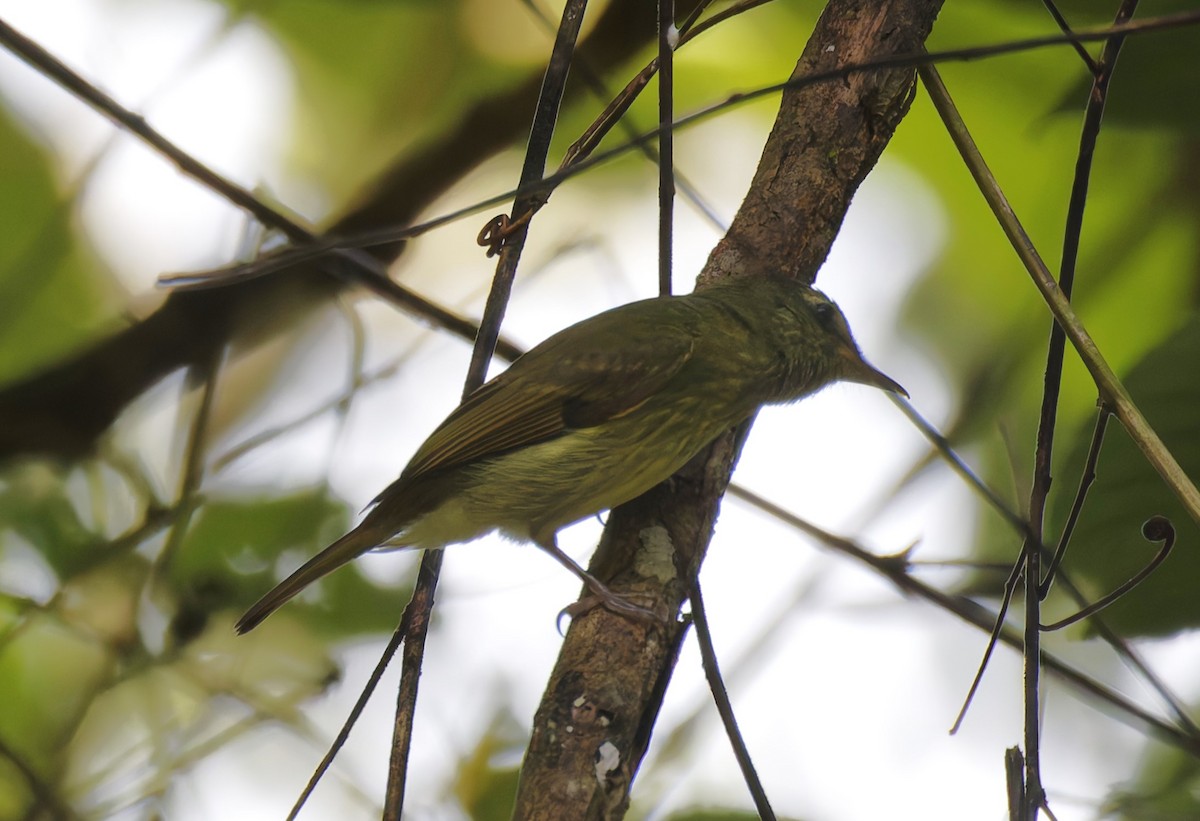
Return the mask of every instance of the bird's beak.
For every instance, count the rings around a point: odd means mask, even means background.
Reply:
[[[909,395],[901,385],[868,363],[857,350],[843,348],[841,352],[844,362],[842,377],[843,380],[875,387],[887,391],[895,393],[908,399]]]

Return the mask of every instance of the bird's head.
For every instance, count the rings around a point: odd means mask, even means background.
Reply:
[[[872,386],[908,397],[906,389],[865,360],[839,307],[823,293],[804,284],[784,279],[759,280],[762,285],[758,294],[760,310],[770,312],[771,334],[779,357],[786,400],[798,398],[836,381],[848,381]]]

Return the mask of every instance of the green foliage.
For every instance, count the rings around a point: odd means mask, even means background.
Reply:
[[[43,146],[36,144],[0,108],[0,242],[0,385],[28,374],[110,329],[116,307],[116,295],[105,272],[101,270],[72,226],[73,192],[61,191]]]
[[[528,741],[527,734],[515,716],[501,710],[488,728],[480,737],[473,750],[462,756],[457,770],[453,788],[455,798],[469,818],[479,821],[511,818],[519,778],[519,769],[515,764]]]
[[[0,597],[0,688],[6,705],[0,712],[0,743],[11,758],[0,772],[0,817],[21,817],[33,799],[29,774],[58,799],[100,817],[141,799],[147,784],[165,784],[178,769],[233,738],[228,707],[215,697],[226,693],[290,722],[294,705],[323,691],[338,676],[325,639],[392,628],[403,593],[378,588],[353,570],[330,582],[324,602],[349,614],[331,624],[324,607],[299,602],[293,615],[278,618],[251,637],[237,637],[231,628],[235,614],[274,582],[273,565],[285,551],[312,550],[347,521],[346,506],[317,491],[203,505],[172,558],[153,560],[136,549],[165,543],[106,538],[107,521],[85,522],[79,512],[91,501],[67,480],[70,474],[27,466],[10,469],[0,487],[0,545],[17,537],[37,549],[58,578],[52,599],[46,607],[10,596]],[[146,591],[175,615],[167,649],[159,649],[160,637],[137,622]]]
[[[1194,755],[1171,746],[1148,746],[1141,771],[1131,782],[1113,787],[1099,817],[1116,821],[1184,821],[1200,817],[1200,763]]]
[[[91,552],[98,547],[98,538],[92,529],[83,523],[75,502],[70,497],[64,474],[38,465],[10,466],[0,487],[0,520],[11,538],[15,536],[34,547],[60,579],[72,576],[88,563]],[[0,539],[0,556],[3,556],[4,541]]]
[[[278,582],[282,576],[344,532],[348,524],[347,506],[319,490],[306,490],[282,496],[217,500],[205,504],[198,513],[171,568],[172,584],[180,595],[185,613],[204,614],[231,608],[240,612]],[[368,580],[353,564],[323,580],[314,591],[289,604],[285,611],[331,639],[394,629],[407,596],[404,590],[382,588]]]
[[[18,750],[25,762],[48,781],[60,769],[63,749],[72,736],[74,728],[97,688],[111,673],[112,658],[106,649],[50,616],[33,615],[20,632],[10,633],[0,650],[0,691],[5,694],[6,709],[0,712],[0,737],[8,747]]]

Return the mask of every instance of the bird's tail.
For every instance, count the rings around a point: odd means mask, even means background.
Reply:
[[[392,534],[382,533],[368,519],[316,555],[275,587],[248,609],[234,627],[239,635],[251,630],[310,584],[376,546]]]

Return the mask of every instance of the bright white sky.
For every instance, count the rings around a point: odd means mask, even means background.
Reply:
[[[778,813],[837,821],[1004,819],[1002,751],[1020,741],[1019,665],[1011,652],[1000,650],[962,734],[946,735],[983,649],[983,636],[922,604],[903,600],[880,580],[734,501],[726,502],[704,573],[706,598],[738,717]],[[302,186],[288,179],[284,161],[295,82],[286,59],[267,32],[245,23],[223,32],[222,8],[199,0],[0,0],[1,15],[211,165],[248,187],[264,186],[285,201]],[[579,585],[533,548],[489,540],[449,550],[439,603],[442,625],[429,646],[412,778],[412,818],[455,818],[438,805],[455,763],[500,699],[511,696],[517,720],[528,725],[559,644],[553,618]],[[943,470],[873,517],[878,498],[922,451],[922,442],[882,394],[860,386],[837,386],[797,406],[762,412],[735,480],[827,528],[842,532],[869,518],[863,542],[884,554],[921,541],[923,558],[960,556],[970,536],[968,493]],[[227,262],[245,235],[241,216],[126,137],[109,147],[110,125],[6,55],[0,55],[0,94],[55,148],[67,182],[101,156],[81,212],[88,234],[134,295],[149,293],[156,275]],[[419,343],[421,367],[362,393],[342,434],[330,423],[313,424],[235,464],[214,482],[228,488],[311,482],[330,469],[335,489],[360,506],[394,477],[418,443],[456,402],[469,351],[458,341],[433,338],[385,305],[362,303],[370,361],[379,364]],[[887,160],[865,183],[819,282],[843,307],[868,358],[907,387],[916,406],[936,422],[948,414],[952,401],[937,372],[890,329],[905,288],[938,251],[946,228],[938,204],[912,171]],[[605,307],[652,294],[654,287],[653,173],[640,191],[598,193],[565,187],[539,218],[505,332],[526,345]],[[180,779],[172,794],[175,819],[282,817],[323,751],[275,730],[245,738]],[[1111,780],[1130,773],[1141,737],[1055,691],[1048,711],[1046,770],[1060,821],[1087,818]],[[730,116],[679,137],[679,166],[727,216],[738,207],[769,124],[767,119]],[[460,224],[415,245],[397,275],[417,290],[476,312],[492,267],[470,240],[478,225]],[[648,817],[700,802],[751,806],[711,709],[696,748],[681,770],[644,767],[639,795],[664,788],[667,800]],[[346,324],[330,315],[293,341],[307,359],[294,366],[294,394],[309,403],[342,387],[327,378],[350,359]],[[389,678],[347,751],[348,770],[372,802],[382,796],[395,680]],[[344,682],[311,710],[311,719],[333,736],[380,648],[346,648]],[[708,699],[696,651],[691,644],[684,651],[658,728],[659,737]],[[686,290],[717,235],[681,200],[677,248],[678,289]],[[509,156],[493,163],[445,200],[448,207],[512,185],[518,166]],[[370,802],[350,799],[332,782],[320,791],[308,817],[374,817]],[[585,562],[599,529],[587,521],[563,534],[562,545]],[[365,558],[370,571],[393,576],[412,556]],[[774,637],[750,664],[736,665],[743,651],[770,628]],[[612,221],[599,237],[582,204],[604,209]],[[412,387],[438,382],[428,401],[414,407]],[[555,246],[578,237],[590,244],[563,256]],[[1082,651],[1092,667],[1111,669],[1108,656]],[[320,197],[308,193],[300,212],[319,212]],[[711,144],[722,145],[721,163],[705,160]],[[1081,710],[1094,738],[1079,739]],[[294,404],[282,407],[276,422],[297,414]]]

